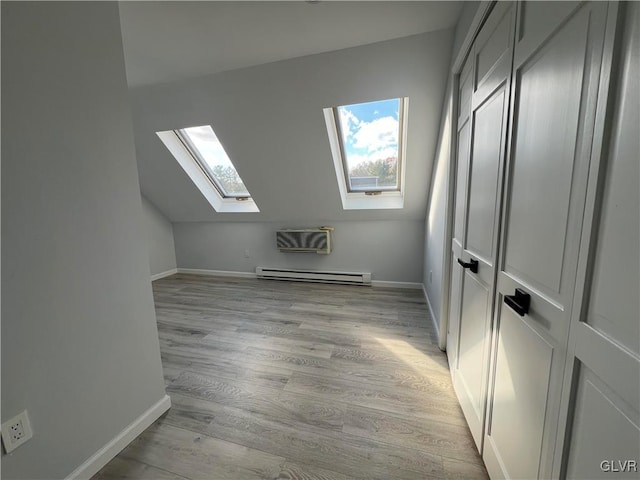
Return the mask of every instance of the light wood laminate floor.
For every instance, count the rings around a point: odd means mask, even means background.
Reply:
[[[153,283],[161,352],[167,389],[173,407],[96,475],[95,480],[122,478],[174,479],[373,479],[488,478],[452,389],[445,355],[438,348],[422,291],[198,276],[178,274]]]

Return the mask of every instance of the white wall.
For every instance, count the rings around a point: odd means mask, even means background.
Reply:
[[[253,271],[256,265],[285,266],[290,265],[348,270],[370,270],[378,280],[420,282],[422,277],[424,225],[427,197],[453,36],[450,29],[207,76],[182,82],[138,88],[131,90],[141,191],[174,224],[177,267],[241,271]],[[409,96],[405,208],[398,210],[342,210],[322,108],[398,96]],[[211,123],[260,209],[260,213],[216,214],[154,133],[158,131]],[[292,258],[278,253],[274,248],[273,231],[284,226],[311,226],[336,224],[336,252],[323,259],[303,255]],[[238,255],[238,247],[246,243],[256,254],[250,260]]]
[[[171,222],[295,222],[389,220],[411,219],[422,222],[425,218],[428,183],[430,179],[454,30],[445,30],[211,75],[186,81],[132,89],[131,94],[141,191]],[[409,96],[405,204],[403,210],[343,210],[322,108],[396,97]],[[211,124],[260,209],[260,213],[216,213],[193,184],[154,132],[204,124]]]
[[[3,478],[61,478],[66,476],[164,396],[164,390],[146,250],[144,246],[141,210],[117,3],[103,2],[2,2],[2,291],[2,422],[26,408],[29,412],[35,437],[2,459]]]
[[[425,230],[423,281],[434,320],[439,330],[442,319],[442,297],[444,278],[443,264],[446,246],[445,241],[445,230],[446,202],[448,194],[448,173],[450,158],[450,147],[452,122],[453,97],[451,89],[452,81],[451,70],[480,3],[478,2],[465,2],[460,19],[456,28],[450,67],[443,107],[437,147],[429,192]]]
[[[155,206],[142,195],[142,210],[144,222],[146,243],[148,252],[150,272],[152,276],[157,275],[172,270],[176,268],[176,260],[174,240],[173,226]]]
[[[174,223],[177,261],[180,268],[188,268],[248,272],[255,272],[255,266],[290,268],[305,268],[372,272],[374,280],[409,282],[420,282],[422,269],[423,226],[421,222],[407,221],[370,221],[366,222],[343,222],[321,223],[317,225],[330,225],[336,228],[333,234],[334,248],[330,255],[322,255],[307,253],[280,253],[275,246],[275,231],[283,227],[294,228],[293,224],[247,222],[243,223]],[[246,250],[250,257],[244,257]]]

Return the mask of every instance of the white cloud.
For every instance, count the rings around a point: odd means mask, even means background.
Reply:
[[[371,122],[360,122],[359,127],[353,135],[355,139],[354,147],[360,149],[367,149],[368,152],[373,152],[391,146],[397,146],[398,142],[398,120],[390,116],[376,119]]]
[[[345,140],[349,147],[348,162],[349,168],[353,168],[361,163],[383,159],[397,157],[398,153],[398,137],[399,123],[397,118],[390,116],[375,119],[369,122],[359,119],[354,112],[344,107],[339,107],[340,122]]]
[[[340,108],[339,112],[341,120],[341,126],[344,131],[343,134],[348,138],[354,134],[354,132],[361,123],[354,113],[346,108]]]

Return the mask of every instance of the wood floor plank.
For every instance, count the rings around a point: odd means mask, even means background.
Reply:
[[[184,370],[183,368],[179,367],[170,366],[165,363],[163,366],[163,373],[166,386],[167,385],[177,378]]]
[[[187,337],[190,339],[200,339],[206,337],[211,332],[211,328],[198,328],[191,325],[183,325],[177,324],[166,323],[162,324],[159,324],[158,328],[159,338],[174,338]]]
[[[340,404],[330,404],[305,396],[283,392],[276,392],[265,390],[259,390],[246,395],[225,389],[221,389],[222,393],[201,390],[194,396],[172,392],[172,408],[166,417],[167,421],[175,425],[201,432],[206,433],[207,423],[211,422],[212,418],[199,424],[200,417],[212,417],[217,410],[216,405],[230,405],[267,419],[273,419],[296,428],[304,428],[312,426],[329,430],[342,431],[344,424],[344,418],[347,407]],[[198,416],[198,422],[193,421],[194,414]]]
[[[345,363],[340,365],[343,369],[333,373],[332,378],[349,382],[363,382],[372,386],[378,386],[382,388],[402,390],[406,389],[418,391],[425,395],[433,395],[452,402],[455,398],[455,393],[448,379],[441,376],[417,371],[403,366],[392,366],[382,365],[378,366],[360,365],[353,367]]]
[[[371,342],[365,343],[360,347],[335,347],[331,359],[339,359],[351,362],[369,364],[402,365],[417,371],[448,376],[448,363],[445,355],[441,351],[434,352],[419,349],[407,342],[380,338]]]
[[[122,456],[135,459],[160,469],[166,470],[193,479],[271,479],[278,475],[285,462],[284,458],[271,455],[261,451],[176,427],[160,421],[152,426],[133,442],[122,452]]]
[[[340,333],[321,331],[310,332],[306,330],[295,327],[284,327],[256,325],[247,324],[247,325],[240,327],[236,330],[239,334],[248,333],[266,335],[272,337],[278,337],[307,342],[320,342],[333,345],[354,346],[359,346],[361,342],[357,336]]]
[[[462,479],[475,480],[489,480],[489,478],[484,465],[480,463],[464,461],[443,457],[443,463],[445,474],[444,478],[450,480],[458,480]]]
[[[213,401],[230,402],[235,402],[256,401],[265,396],[271,397],[275,396],[282,387],[281,385],[276,389],[272,383],[266,383],[261,384],[254,381],[243,381],[240,379],[230,379],[208,375],[204,375],[189,371],[185,371],[178,376],[175,380],[168,385],[167,390],[168,392],[181,394],[206,399]]]
[[[117,456],[103,469],[92,479],[95,480],[123,480],[127,479],[154,480],[186,480],[186,477],[181,476],[146,464],[133,459],[122,456]],[[287,466],[284,464],[283,469]]]
[[[324,358],[330,358],[333,352],[334,345],[330,343],[306,341],[302,340],[271,336],[262,334],[256,334],[244,332],[239,336],[237,330],[233,332],[216,332],[204,337],[202,342],[213,341],[219,341],[227,343],[233,343],[244,346],[249,346],[266,349],[271,349],[293,353],[297,353]]]
[[[249,479],[255,478],[308,480],[385,479],[487,479],[486,471],[473,443],[451,385],[446,355],[439,350],[423,294],[419,291],[178,274],[153,282],[158,332],[167,392],[172,398],[172,408],[101,471],[94,479],[130,478]]]
[[[382,439],[386,442],[396,445],[423,450],[450,457],[450,458],[477,464],[483,464],[479,455],[469,455],[469,451],[474,451],[474,442],[467,425],[456,425],[444,422],[437,422],[432,419],[426,419],[414,416],[404,416],[374,409],[356,406],[349,406],[345,418],[344,431],[352,434],[374,439]]]
[[[425,395],[420,392],[408,390],[399,390],[391,388],[381,388],[375,385],[368,385],[364,382],[355,382],[297,373],[293,373],[285,388],[285,391],[316,396],[330,402],[335,401],[397,413],[412,415],[423,418],[461,425],[467,424],[459,406],[433,395]]]
[[[210,408],[217,410],[210,423],[207,433],[218,438],[279,456],[288,455],[297,461],[309,465],[332,469],[347,475],[357,477],[362,474],[362,465],[366,463],[369,476],[381,479],[414,477],[410,472],[418,473],[424,478],[442,478],[442,459],[437,455],[386,445],[364,438],[343,433],[311,427],[302,429],[286,423],[266,418],[238,408],[212,403]]]
[[[433,326],[425,320],[420,322],[413,320],[408,321],[403,319],[398,318],[398,315],[393,316],[378,317],[374,315],[350,314],[346,314],[338,317],[330,316],[321,316],[310,313],[302,317],[294,312],[282,313],[279,310],[277,314],[267,311],[264,315],[274,316],[278,315],[281,318],[296,317],[302,319],[301,327],[306,328],[323,329],[331,331],[341,331],[356,332],[365,330],[369,334],[385,335],[390,333],[389,327],[393,328],[393,334],[402,334],[407,337],[412,334],[421,336],[434,330]]]
[[[353,477],[338,473],[330,470],[317,467],[312,467],[308,465],[301,465],[297,463],[287,461],[283,466],[281,472],[275,480],[352,480]]]

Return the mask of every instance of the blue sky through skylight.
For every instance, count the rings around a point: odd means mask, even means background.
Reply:
[[[399,130],[400,98],[337,107],[340,123],[343,147],[346,158],[346,163],[352,188],[356,189],[356,181],[351,177],[361,177],[357,184],[363,188],[378,187],[395,187],[397,183],[397,171]],[[380,166],[381,162],[387,163],[387,169],[384,175],[380,174]],[[365,177],[377,177],[376,180],[366,181],[366,185],[362,182]],[[377,164],[379,168],[375,168],[373,164]]]

